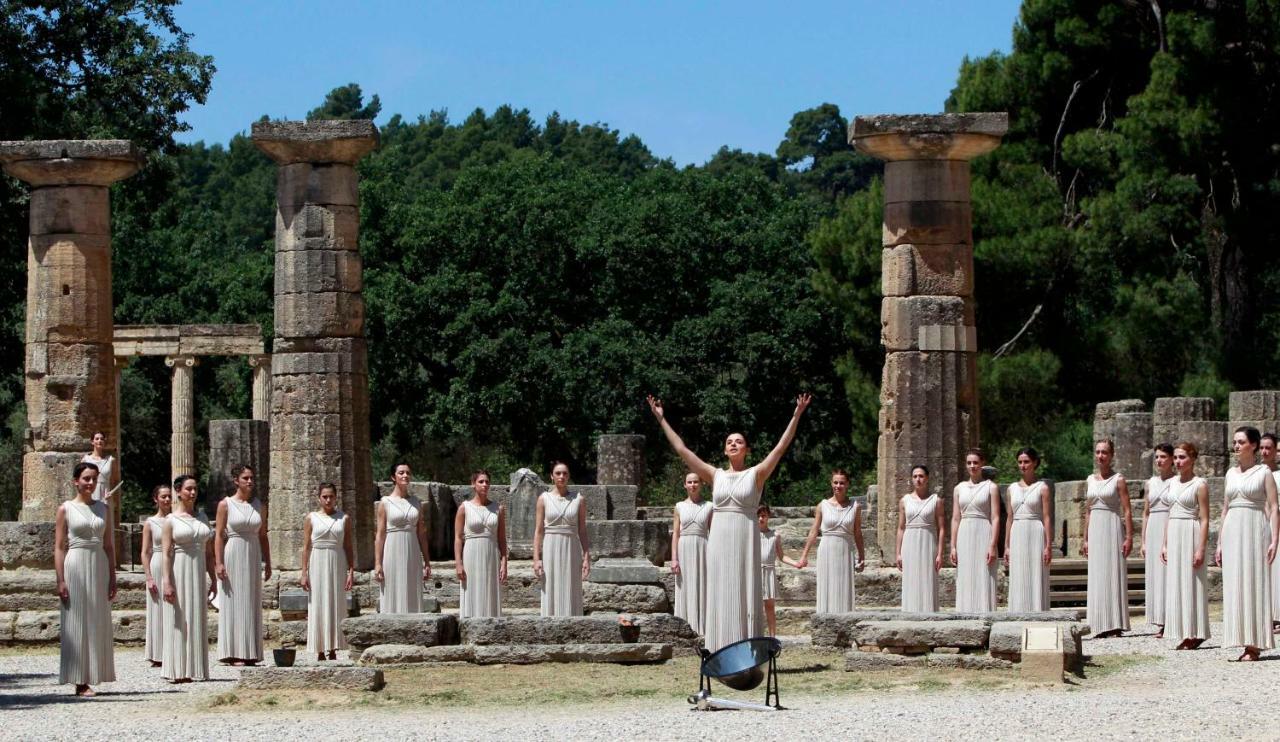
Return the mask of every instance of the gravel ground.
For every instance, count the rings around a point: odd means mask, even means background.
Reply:
[[[1172,652],[1168,643],[1155,640],[1147,627],[1136,626],[1135,635],[1117,639],[1084,641],[1086,654],[1157,655],[1159,659],[1139,662],[1089,684],[1016,689],[870,692],[839,696],[789,697],[782,677],[783,700],[792,708],[782,713],[727,712],[699,713],[684,704],[643,700],[625,704],[503,709],[499,699],[483,699],[475,709],[348,709],[341,712],[206,710],[210,697],[233,689],[238,670],[215,665],[213,681],[174,687],[161,680],[157,671],[146,667],[137,649],[116,651],[118,682],[101,686],[97,699],[74,699],[68,686],[56,686],[57,654],[0,655],[0,735],[7,739],[156,739],[179,735],[188,739],[279,739],[282,729],[295,738],[396,739],[696,739],[713,738],[794,739],[800,735],[842,739],[1219,739],[1274,739],[1280,736],[1280,709],[1269,696],[1280,683],[1280,649],[1265,653],[1261,663],[1231,664],[1238,651],[1223,649],[1212,639],[1198,652]]]

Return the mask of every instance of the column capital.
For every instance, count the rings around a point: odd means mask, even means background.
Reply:
[[[35,187],[75,185],[106,186],[136,173],[145,159],[133,143],[126,140],[34,140],[0,142],[0,163],[6,173]]]
[[[849,143],[862,153],[888,161],[911,160],[970,160],[995,149],[1008,128],[1008,113],[891,114],[855,117],[849,131]]]
[[[379,141],[379,133],[372,120],[319,120],[315,121],[266,121],[252,123],[252,138],[256,146],[280,165],[299,163],[328,163],[353,165],[376,147]]]
[[[192,368],[199,364],[199,357],[192,355],[173,355],[164,357],[166,366],[173,368],[185,367],[186,368]]]
[[[262,368],[268,371],[271,371],[271,364],[272,354],[251,354],[246,356],[246,359],[251,368],[257,369]]]

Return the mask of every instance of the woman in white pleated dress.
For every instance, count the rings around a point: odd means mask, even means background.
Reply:
[[[375,512],[375,561],[374,580],[380,584],[379,612],[389,614],[422,613],[423,582],[431,576],[430,562],[425,558],[429,553],[426,537],[426,521],[421,502],[409,492],[411,473],[409,465],[401,463],[393,466],[393,486],[391,492],[378,501]]]
[[[776,445],[760,463],[748,468],[746,461],[750,449],[744,435],[735,432],[726,437],[724,451],[729,463],[729,469],[718,469],[703,461],[687,447],[665,418],[661,400],[649,395],[649,405],[670,445],[691,471],[713,486],[712,501],[716,514],[709,529],[707,554],[708,597],[704,633],[704,649],[712,653],[732,643],[761,635],[765,628],[763,601],[761,593],[761,565],[759,536],[755,510],[759,504],[763,486],[772,474],[794,438],[801,417],[811,401],[811,395],[801,393],[787,428]]]
[[[862,537],[861,506],[848,497],[849,477],[845,470],[837,468],[831,473],[830,484],[832,494],[818,503],[815,509],[814,519],[796,567],[803,568],[808,565],[808,556],[817,541],[816,613],[847,613],[855,608],[855,574],[864,568],[864,547]],[[856,563],[853,558],[855,545],[857,554]]]
[[[953,492],[952,537],[951,560],[956,566],[956,610],[960,612],[990,612],[996,610],[997,600],[996,575],[999,531],[999,494],[997,485],[983,475],[985,459],[980,449],[971,449],[966,453],[965,464],[968,479],[957,484]]]
[[[1256,458],[1261,436],[1256,428],[1244,425],[1233,434],[1233,447],[1239,464],[1227,471],[1222,521],[1214,560],[1222,567],[1223,613],[1223,647],[1240,646],[1244,648],[1239,661],[1256,661],[1261,650],[1273,648],[1270,569],[1275,557],[1280,520],[1277,514],[1277,488],[1275,480]]]
[[[1194,650],[1210,637],[1208,602],[1207,541],[1209,530],[1209,496],[1207,482],[1193,473],[1198,451],[1192,442],[1182,442],[1174,449],[1173,460],[1178,473],[1170,480],[1168,492],[1162,496],[1169,501],[1170,507],[1160,554],[1164,567],[1165,586],[1163,592],[1165,602],[1163,635],[1179,641],[1177,650]]]
[[[1037,477],[1036,471],[1040,463],[1040,456],[1034,448],[1025,447],[1016,456],[1021,478],[1007,487],[1009,517],[1006,523],[1004,560],[1008,570],[1008,611],[1013,612],[1036,612],[1049,610],[1049,570],[1052,558],[1051,537],[1053,530],[1051,521],[1052,503],[1047,485]]]
[[[267,515],[260,501],[253,494],[255,479],[253,469],[246,465],[236,465],[231,471],[237,491],[218,502],[215,532],[216,569],[222,595],[219,605],[218,661],[235,666],[254,665],[263,659],[263,644],[262,584],[271,577],[272,569],[268,533]]]
[[[942,565],[945,539],[944,519],[937,494],[928,494],[929,472],[926,466],[918,465],[911,469],[913,492],[900,498],[896,546],[896,564],[902,572],[901,589],[901,609],[907,612],[935,612],[939,610],[937,575]]]
[[[1275,433],[1262,433],[1259,451],[1262,462],[1270,472],[1280,489],[1280,470],[1277,466],[1277,455],[1280,442]],[[1272,621],[1273,633],[1280,633],[1280,559],[1273,561],[1270,567],[1272,599]]]
[[[189,475],[181,475],[174,480],[173,512],[165,521],[161,550],[164,556],[162,571],[165,624],[162,675],[172,683],[183,683],[209,679],[208,660],[207,613],[208,602],[216,596],[218,587],[213,546],[213,528],[195,512],[198,490],[195,478]]]
[[[1111,469],[1115,446],[1108,438],[1095,443],[1094,456],[1098,471],[1087,479],[1085,522],[1085,538],[1082,545],[1082,553],[1088,560],[1087,620],[1094,638],[1111,638],[1130,628],[1128,607],[1127,558],[1131,550],[1131,507],[1126,480],[1122,474]]]
[[[303,524],[304,537],[300,586],[308,592],[307,651],[316,654],[318,661],[337,659],[336,651],[348,647],[341,629],[341,623],[347,612],[346,592],[352,591],[354,580],[353,526],[349,517],[337,508],[337,493],[335,484],[324,482],[317,487],[319,510],[308,513]]]
[[[146,587],[146,632],[144,657],[152,667],[159,667],[162,663],[164,647],[163,634],[163,597],[161,589],[164,553],[162,547],[164,524],[172,509],[172,488],[168,485],[159,485],[153,489],[152,498],[157,511],[146,519],[142,533],[141,557]]]
[[[1146,482],[1143,515],[1143,535],[1141,553],[1145,561],[1145,597],[1147,621],[1157,627],[1155,638],[1164,638],[1164,612],[1165,563],[1161,555],[1173,495],[1171,486],[1177,481],[1174,469],[1174,447],[1167,442],[1154,446],[1153,454],[1155,474]]]
[[[710,503],[702,499],[700,492],[702,482],[697,474],[690,472],[685,475],[684,488],[688,497],[675,505],[672,529],[671,570],[675,578],[675,598],[674,615],[687,621],[696,634],[703,635],[707,595],[706,568],[707,535],[712,521],[714,509]]]
[[[535,510],[534,561],[534,573],[540,582],[541,616],[583,616],[583,582],[590,574],[589,542],[586,525],[587,511],[582,495],[568,490],[570,475],[568,464],[561,462],[554,462],[551,475],[553,488],[539,496]]]
[[[93,463],[80,462],[73,469],[73,486],[76,496],[58,506],[55,523],[54,563],[58,594],[61,601],[59,684],[75,684],[75,695],[85,697],[95,696],[92,685],[115,681],[111,605],[116,593],[116,580],[114,570],[114,545],[108,505],[92,498],[98,483],[99,470]]]
[[[455,515],[454,534],[455,569],[460,585],[460,618],[502,616],[501,601],[501,586],[507,579],[508,557],[505,523],[505,507],[489,499],[490,477],[488,471],[480,470],[471,475],[471,485],[474,496],[464,502]]]

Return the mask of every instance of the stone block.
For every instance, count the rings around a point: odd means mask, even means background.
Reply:
[[[973,315],[971,307],[962,297],[942,296],[911,296],[907,297],[885,297],[881,304],[882,343],[888,351],[901,351],[920,350],[922,341],[929,345],[933,335],[940,335],[945,331],[950,333],[953,347],[948,349],[959,351],[976,351],[976,347],[970,345],[968,338],[973,326]]]
[[[853,641],[860,646],[872,645],[882,647],[930,647],[986,648],[991,625],[983,620],[927,621],[877,621],[858,624],[853,633]]]
[[[354,412],[357,406],[363,406],[363,410],[367,415],[368,377],[364,374],[337,372],[324,373],[276,374],[272,376],[271,409],[273,413],[340,414],[349,410]]]
[[[612,558],[595,561],[591,566],[590,581],[596,583],[633,584],[656,584],[660,582],[658,569],[650,562],[642,559],[626,558],[621,559]]]
[[[284,294],[277,293],[275,297],[274,329],[277,336],[288,337],[360,337],[363,333],[365,310],[363,296],[359,292],[328,291],[324,292]]]
[[[1150,453],[1154,445],[1153,436],[1153,414],[1145,412],[1124,412],[1115,414],[1113,425],[1115,453],[1113,467],[1134,482],[1144,480],[1152,475],[1151,460]]]
[[[270,502],[272,475],[270,457],[270,427],[268,421],[242,419],[238,420],[209,420],[208,432],[210,448],[208,473],[199,496],[208,512],[212,512],[218,501],[236,490],[231,470],[241,464],[253,467],[255,474],[255,490],[259,498],[266,502]]]
[[[873,653],[854,650],[846,653],[844,670],[852,672],[873,671],[899,668],[904,667],[926,667],[927,659],[924,655],[914,656],[909,656],[897,654]]]
[[[883,212],[882,243],[885,247],[906,244],[923,245],[934,244],[972,244],[972,224],[971,205],[966,201],[905,201],[885,204]]]
[[[1021,661],[1022,657],[1024,629],[1030,626],[1057,626],[1062,633],[1063,665],[1060,669],[1073,670],[1078,667],[1083,657],[1081,638],[1087,629],[1077,622],[1061,622],[1055,623],[1007,621],[992,624],[989,642],[990,654],[994,657],[1015,662]]]
[[[638,519],[637,506],[639,487],[634,485],[622,485],[610,484],[606,488],[608,507],[607,519],[625,521]]]
[[[667,592],[661,585],[651,584],[622,584],[587,582],[584,586],[584,610],[589,613],[633,612],[642,613],[650,613],[671,610]]]
[[[0,568],[6,573],[19,568],[54,569],[53,556],[55,537],[55,522],[10,522],[0,522]]]
[[[1200,476],[1224,476],[1228,465],[1230,431],[1228,431],[1228,423],[1220,421],[1184,421],[1178,424],[1178,441],[1189,441],[1195,444],[1199,450],[1195,471]]]
[[[355,169],[351,165],[343,164],[301,162],[280,166],[277,171],[277,201],[282,206],[299,206],[307,204],[358,206],[358,181]]]
[[[281,121],[261,121],[253,123],[251,135],[256,146],[281,166],[296,163],[342,163],[353,165],[377,146],[379,139],[378,131],[372,120],[347,120]]]
[[[456,662],[472,662],[475,658],[475,648],[470,645],[442,645],[425,647],[421,646],[400,644],[387,644],[369,647],[362,652],[359,659],[360,664],[368,666],[425,663]]]
[[[526,645],[654,643],[686,648],[697,648],[700,640],[685,620],[666,613],[630,615],[631,627],[620,624],[620,615],[599,615],[576,617],[511,616],[496,618],[466,618],[459,622],[461,643],[476,645]]]
[[[275,245],[277,252],[320,250],[347,250],[354,251],[358,249],[358,208],[353,206],[308,204],[295,206],[283,205],[279,207],[276,217]]]
[[[885,163],[884,196],[885,203],[942,201],[968,203],[970,199],[970,175],[968,163],[963,161],[912,159]]]
[[[927,655],[927,666],[941,668],[973,670],[993,670],[1012,669],[1014,664],[1006,660],[983,655],[965,654],[935,654]]]
[[[0,142],[0,162],[7,173],[35,186],[48,186],[81,184],[105,186],[136,172],[143,162],[143,155],[133,143],[127,140],[104,140],[28,140]]]
[[[1280,390],[1255,390],[1249,391],[1230,392],[1228,401],[1229,417],[1234,420],[1269,420],[1280,419]]]
[[[29,235],[110,235],[109,191],[106,187],[73,185],[36,188],[31,191],[29,210]]]
[[[319,292],[358,292],[362,290],[362,263],[358,252],[349,250],[308,250],[304,251],[280,252],[275,255],[275,293],[277,297],[285,294]]]
[[[1182,421],[1191,420],[1211,420],[1216,418],[1215,401],[1208,397],[1165,397],[1156,399],[1153,406],[1153,423],[1158,426],[1175,426]]]
[[[23,505],[19,518],[23,523],[55,521],[58,504],[70,497],[73,467],[83,459],[83,453],[35,452],[30,451],[23,455]]]
[[[326,413],[316,414],[292,413],[294,414],[273,414],[271,424],[272,451],[294,450],[341,451],[345,446],[345,431],[339,414]]]
[[[457,615],[420,613],[416,614],[375,614],[343,619],[342,630],[354,653],[374,645],[395,643],[422,646],[432,646],[457,643],[458,629]]]
[[[384,687],[385,682],[382,670],[364,667],[327,667],[323,666],[279,667],[262,666],[258,667],[243,667],[238,688],[256,690],[331,690],[354,691],[377,691]]]
[[[1120,413],[1147,412],[1146,403],[1138,399],[1129,399],[1116,401],[1099,403],[1095,407],[1093,426],[1093,436],[1095,441],[1107,438],[1114,440],[1116,436],[1115,425],[1115,416]]]
[[[291,374],[321,374],[338,373],[368,375],[367,344],[363,338],[318,338],[308,342],[298,339],[275,339],[272,360],[272,377]],[[323,342],[323,347],[338,346],[336,350],[311,350]]]
[[[635,643],[631,644],[571,644],[531,645],[525,644],[503,645],[481,645],[473,647],[474,661],[479,664],[592,663],[627,664],[639,664],[664,662],[672,657],[672,648],[670,644]]]
[[[972,113],[916,114],[885,114],[856,117],[849,129],[849,142],[860,152],[892,162],[902,160],[945,160],[964,161],[993,150],[1008,128],[1008,113],[977,112]]]
[[[13,626],[12,641],[19,643],[41,643],[58,642],[60,634],[60,611],[20,612],[16,614]]]
[[[604,485],[633,485],[638,487],[643,485],[645,470],[645,436],[629,434],[600,435],[597,441],[597,483]]]
[[[617,520],[588,520],[587,527],[591,552],[594,557],[635,557],[648,559],[654,565],[662,565],[670,554],[670,524],[665,521]]]
[[[112,303],[110,273],[110,237],[105,235],[57,235],[30,235],[29,240],[26,338],[30,342],[84,342],[111,343],[112,329]]]
[[[916,245],[904,244],[884,249],[882,257],[882,295],[894,297],[921,295],[970,297],[973,293],[973,264],[972,247],[966,244],[948,245]]]

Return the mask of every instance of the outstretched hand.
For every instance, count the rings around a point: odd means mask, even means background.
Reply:
[[[662,400],[655,397],[655,396],[651,394],[647,396],[647,401],[654,416],[659,420],[663,419],[664,413]]]
[[[795,416],[799,416],[803,414],[812,401],[812,395],[809,393],[802,393],[796,397],[796,403]]]

